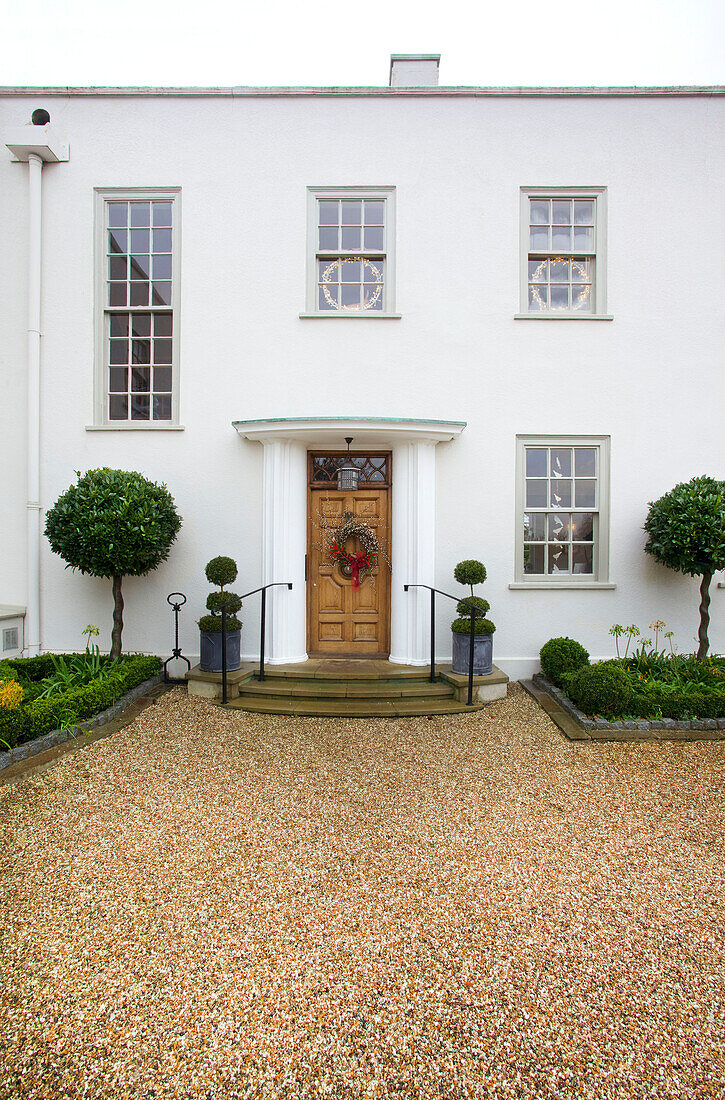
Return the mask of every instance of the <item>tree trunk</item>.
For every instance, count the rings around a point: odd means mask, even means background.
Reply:
[[[710,599],[711,599],[709,590],[711,581],[713,576],[712,572],[705,572],[702,576],[700,587],[701,600],[700,605],[700,623],[698,635],[699,645],[697,656],[697,660],[704,661],[707,655],[709,647],[708,630],[710,618],[709,611]]]
[[[118,575],[114,575],[113,580],[113,594],[114,600],[113,627],[111,639],[112,643],[110,653],[111,659],[117,659],[121,654],[121,642],[123,623],[123,609],[124,605],[121,586],[122,582],[122,576]]]

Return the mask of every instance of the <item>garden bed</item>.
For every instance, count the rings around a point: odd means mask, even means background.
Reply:
[[[96,655],[87,653],[59,656],[50,655],[0,662],[0,749],[6,750],[2,755],[17,759],[32,754],[28,746],[32,744],[37,752],[114,717],[122,707],[140,695],[160,678],[161,662],[158,657],[138,655],[123,656],[116,661]]]
[[[646,739],[669,740],[725,740],[725,718],[676,720],[671,718],[610,720],[600,717],[590,717],[577,707],[565,693],[541,674],[535,674],[531,680],[532,689],[527,681],[521,684],[543,706],[545,701],[540,696],[548,696],[556,706],[545,705],[544,709],[569,740],[639,740]],[[561,721],[561,711],[569,721]]]
[[[541,650],[542,674],[534,677],[534,686],[548,695],[584,731],[604,731],[618,735],[621,730],[637,736],[697,731],[702,736],[707,730],[712,737],[725,729],[725,658],[713,655],[700,660],[693,655],[661,652],[657,646],[658,634],[666,625],[659,622],[651,624],[655,631],[655,644],[645,639],[632,654],[619,654],[619,639],[623,634],[631,639],[640,636],[637,627],[613,627],[611,632],[617,640],[618,656],[614,659],[590,663],[588,653],[576,641],[566,638],[551,639]]]

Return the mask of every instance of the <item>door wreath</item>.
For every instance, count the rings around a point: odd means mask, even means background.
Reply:
[[[374,530],[368,525],[356,519],[350,512],[345,512],[339,526],[332,531],[330,544],[326,551],[340,567],[343,574],[352,578],[352,587],[357,590],[360,586],[360,575],[372,570],[376,564],[382,549]],[[354,554],[349,553],[344,546],[350,538],[357,538],[362,548]]]

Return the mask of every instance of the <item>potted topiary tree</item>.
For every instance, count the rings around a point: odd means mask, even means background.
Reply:
[[[465,560],[458,563],[454,571],[454,577],[457,582],[470,587],[470,596],[458,603],[457,609],[459,616],[452,624],[453,659],[452,664],[452,672],[467,676],[469,668],[471,620],[473,615],[472,604],[475,609],[474,636],[474,663],[473,670],[475,675],[486,675],[492,672],[492,636],[496,628],[492,621],[485,617],[490,605],[488,601],[473,594],[473,586],[484,582],[487,574],[485,566],[478,560]]]
[[[236,594],[227,590],[225,586],[232,583],[236,579],[238,570],[234,560],[225,556],[218,556],[207,563],[205,571],[208,580],[219,587],[221,591],[209,593],[205,604],[210,614],[201,617],[198,623],[200,630],[200,667],[205,672],[222,672],[222,607],[226,606],[226,665],[228,672],[241,667],[241,634],[242,624],[236,615],[242,605],[241,598]]]

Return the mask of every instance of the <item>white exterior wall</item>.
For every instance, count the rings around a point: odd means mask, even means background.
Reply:
[[[552,635],[573,635],[598,657],[612,653],[609,625],[664,618],[682,649],[692,649],[697,626],[697,583],[659,567],[642,553],[647,502],[695,474],[725,478],[723,431],[723,311],[718,272],[724,236],[722,97],[489,97],[415,96],[65,97],[40,94],[0,98],[0,134],[18,130],[41,105],[70,143],[70,160],[43,170],[42,422],[41,505],[48,509],[80,470],[103,465],[136,470],[167,483],[185,523],[167,563],[147,578],[125,580],[124,648],[170,653],[173,620],[164,596],[179,588],[190,597],[182,619],[182,645],[192,659],[198,651],[197,619],[208,590],[203,571],[208,558],[226,552],[240,563],[239,592],[261,584],[263,447],[238,436],[231,421],[274,417],[363,416],[466,420],[469,426],[456,440],[436,446],[436,566],[428,582],[451,591],[456,560],[477,556],[489,568],[485,593],[497,626],[493,659],[514,676],[533,670],[540,646]],[[181,186],[181,431],[86,431],[93,418],[94,187]],[[510,590],[514,572],[516,434],[611,435],[611,590]],[[299,319],[305,306],[306,186],[393,185],[397,188],[397,307],[402,319]],[[519,308],[519,190],[522,185],[606,185],[608,198],[608,322],[514,320]],[[25,603],[25,418],[27,166],[14,163],[0,155],[0,227],[6,274],[0,308],[0,345],[4,398],[0,405],[3,473],[0,515],[4,539],[0,602]],[[43,541],[41,556],[41,637],[44,650],[79,648],[85,623],[94,622],[111,637],[111,583],[68,572]],[[711,644],[725,651],[725,591],[713,588]],[[246,652],[256,652],[257,597],[244,608]],[[450,610],[439,606],[440,657],[446,656]]]

